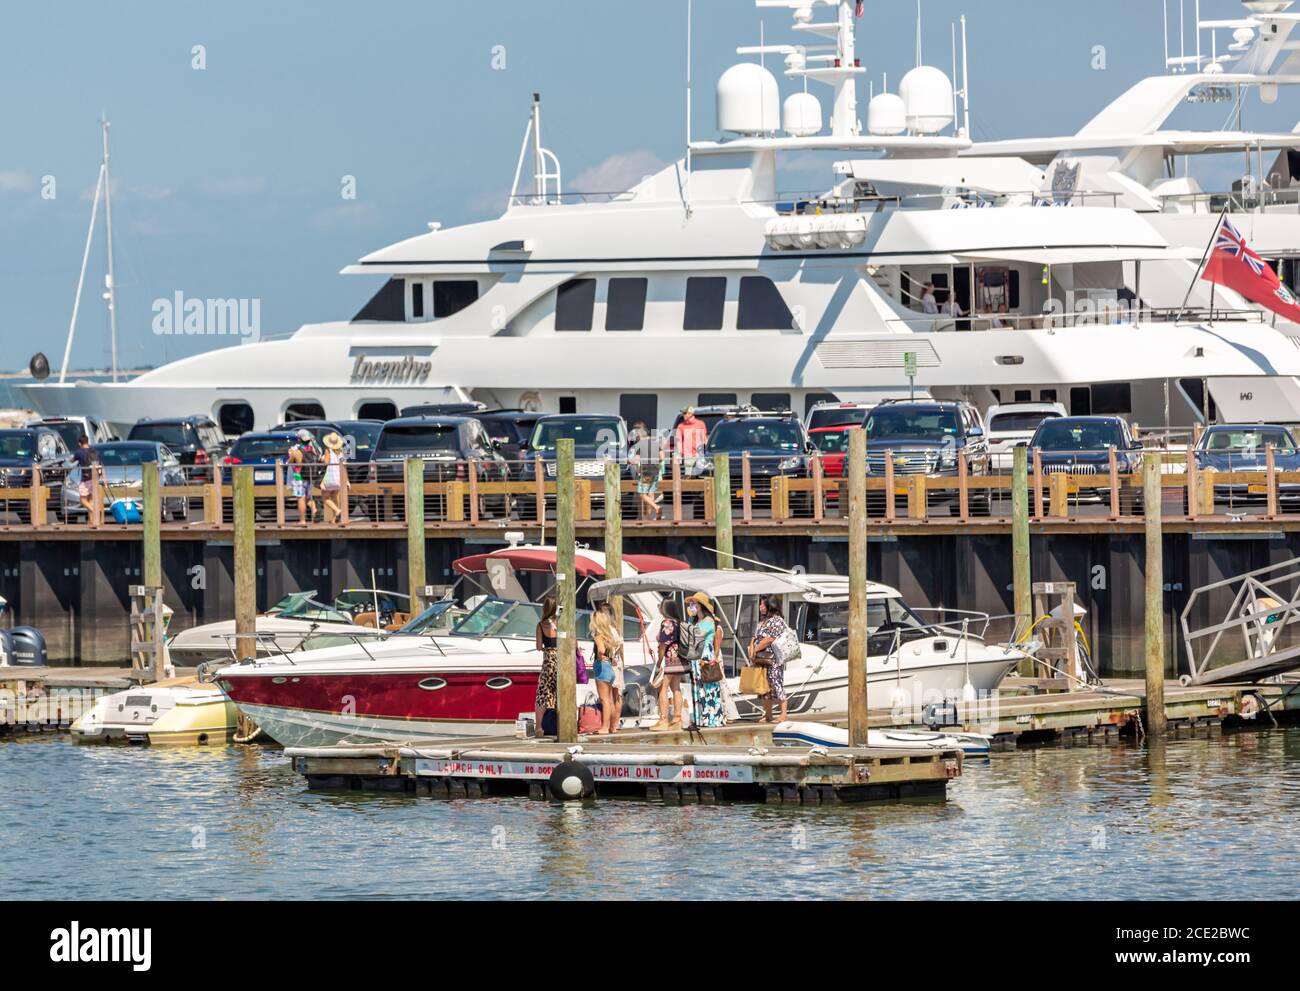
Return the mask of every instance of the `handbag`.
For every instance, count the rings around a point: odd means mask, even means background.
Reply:
[[[741,669],[740,684],[740,694],[745,695],[766,695],[770,693],[771,689],[766,670],[757,666],[749,666]]]
[[[706,659],[699,662],[699,683],[704,684],[715,684],[724,680],[724,674],[721,663],[714,659]]]
[[[575,649],[576,679],[577,685],[585,685],[589,683],[589,675],[582,649],[579,647]]]
[[[782,667],[801,657],[801,644],[794,630],[787,626],[780,635],[775,638],[771,647],[771,651],[774,658]]]

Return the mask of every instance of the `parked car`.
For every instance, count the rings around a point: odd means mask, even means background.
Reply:
[[[179,458],[164,445],[150,441],[116,441],[93,446],[93,451],[100,467],[104,509],[107,516],[116,502],[127,502],[137,513],[142,509],[143,464],[157,462],[159,466],[159,482],[162,487],[185,486],[187,482]],[[68,471],[62,493],[62,508],[64,519],[87,514],[80,501],[78,487],[82,479],[82,469],[75,465]],[[183,496],[171,496],[163,500],[163,519],[182,521],[189,519],[189,501]]]
[[[984,427],[978,410],[967,401],[891,400],[880,403],[866,419],[868,473],[877,477],[885,475],[887,454],[892,454],[894,476],[922,474],[932,477],[956,478],[960,475],[959,454],[965,453],[969,478],[990,474],[990,459]],[[971,490],[968,501],[971,511],[978,515],[989,514],[992,494],[987,490]],[[955,489],[928,493],[930,503],[956,505],[960,495]],[[869,503],[878,504],[884,496],[869,492]]]
[[[517,463],[523,460],[537,422],[544,414],[519,410],[496,410],[472,415],[482,424],[501,455],[510,463]]]
[[[426,482],[441,482],[467,479],[470,460],[478,462],[479,481],[506,481],[509,477],[509,468],[480,423],[471,417],[415,417],[394,420],[385,424],[377,441],[371,463],[371,475],[375,481],[394,482],[404,480],[404,461],[413,458],[423,459]]]
[[[1039,425],[1028,445],[1033,450],[1038,450],[1042,472],[1046,476],[1063,473],[1074,475],[1098,475],[1099,484],[1095,487],[1082,487],[1079,495],[1109,499],[1109,469],[1111,448],[1115,448],[1117,472],[1130,475],[1141,470],[1142,445],[1133,435],[1126,421],[1118,416],[1088,416],[1079,417],[1050,418]],[[1141,489],[1121,489],[1121,510],[1126,513],[1140,513],[1143,502]]]
[[[1267,471],[1268,448],[1273,447],[1275,469],[1280,472],[1300,472],[1300,451],[1290,430],[1282,426],[1257,424],[1253,425],[1218,425],[1208,428],[1194,448],[1196,465],[1210,485],[1212,475],[1219,473],[1263,473]],[[1266,481],[1262,477],[1257,484],[1214,485],[1215,499],[1235,505],[1267,501]],[[1279,500],[1294,502],[1300,499],[1300,484],[1278,483]]]
[[[847,458],[850,431],[862,428],[860,424],[843,424],[831,426],[824,426],[809,430],[809,439],[821,454],[822,472],[825,479],[841,479],[847,476]],[[831,490],[826,493],[828,499],[837,501],[839,492]]]
[[[546,480],[553,480],[556,476],[557,442],[563,438],[573,439],[575,443],[575,477],[595,480],[604,479],[606,460],[619,462],[622,478],[631,479],[628,436],[625,420],[617,416],[592,414],[560,414],[543,416],[536,423],[520,468],[522,480],[531,482],[536,480],[536,461],[540,460]],[[531,519],[536,517],[536,500],[521,499],[519,504],[522,517]],[[597,486],[596,498],[603,498],[603,487]]]
[[[810,434],[823,428],[846,427],[860,427],[864,425],[866,418],[877,404],[854,403],[822,402],[814,405],[808,416],[806,425]]]
[[[242,466],[254,466],[254,485],[275,485],[275,464],[287,464],[290,448],[297,443],[297,434],[286,431],[262,433],[253,432],[244,434],[232,445],[229,454],[222,460],[227,467]]]
[[[799,419],[792,414],[785,416],[757,416],[745,415],[727,418],[717,424],[710,434],[704,456],[697,461],[697,475],[713,475],[715,457],[722,452],[729,455],[733,495],[743,499],[743,458],[748,453],[752,500],[762,493],[765,501],[770,490],[771,480],[778,477],[805,478],[809,476],[809,457],[815,449]],[[798,493],[791,496],[791,511],[796,515],[811,515],[812,493]]]
[[[994,471],[1009,472],[1013,469],[1014,448],[1028,444],[1040,424],[1049,419],[1067,417],[1068,412],[1063,404],[1052,402],[1032,403],[1034,402],[994,405],[989,408],[985,416],[991,465]]]
[[[0,430],[0,503],[5,511],[13,511],[22,525],[31,523],[31,506],[29,498],[5,499],[4,489],[29,488],[33,479],[33,468],[40,470],[41,484],[49,489],[48,513],[60,512],[65,476],[73,464],[67,447],[58,432],[42,426],[29,428]]]
[[[141,420],[132,427],[127,439],[133,441],[149,441],[163,444],[176,456],[192,481],[199,482],[211,481],[212,465],[220,463],[228,453],[229,445],[217,424],[208,416],[195,415],[183,417]]]
[[[107,422],[97,417],[89,416],[70,416],[68,417],[50,417],[29,421],[27,427],[46,427],[59,433],[70,452],[78,446],[81,435],[86,436],[92,445],[115,441],[119,439]]]

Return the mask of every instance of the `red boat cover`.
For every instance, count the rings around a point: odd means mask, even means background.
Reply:
[[[464,575],[485,573],[488,559],[507,560],[517,572],[555,572],[556,551],[551,548],[512,548],[459,559],[453,563],[454,571]],[[687,563],[673,558],[651,555],[630,554],[624,556],[624,561],[641,573],[664,571],[686,570],[690,567]],[[575,560],[576,572],[580,578],[604,577],[605,572],[604,565],[579,553]]]

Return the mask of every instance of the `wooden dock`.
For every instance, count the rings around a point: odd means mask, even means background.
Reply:
[[[770,727],[751,725],[693,732],[690,743],[675,742],[672,734],[626,732],[614,740],[585,738],[579,745],[511,738],[435,741],[415,747],[344,746],[290,749],[285,752],[311,789],[398,792],[442,798],[501,796],[564,799],[627,797],[674,803],[734,801],[798,804],[835,804],[945,798],[948,782],[961,774],[963,756],[960,751],[910,752],[875,749],[833,749],[771,746]],[[761,738],[765,733],[769,745],[732,744],[737,736]]]

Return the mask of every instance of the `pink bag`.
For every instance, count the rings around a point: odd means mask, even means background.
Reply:
[[[601,730],[603,726],[603,714],[599,705],[588,705],[579,707],[578,722],[578,732],[585,735],[595,733]]]

